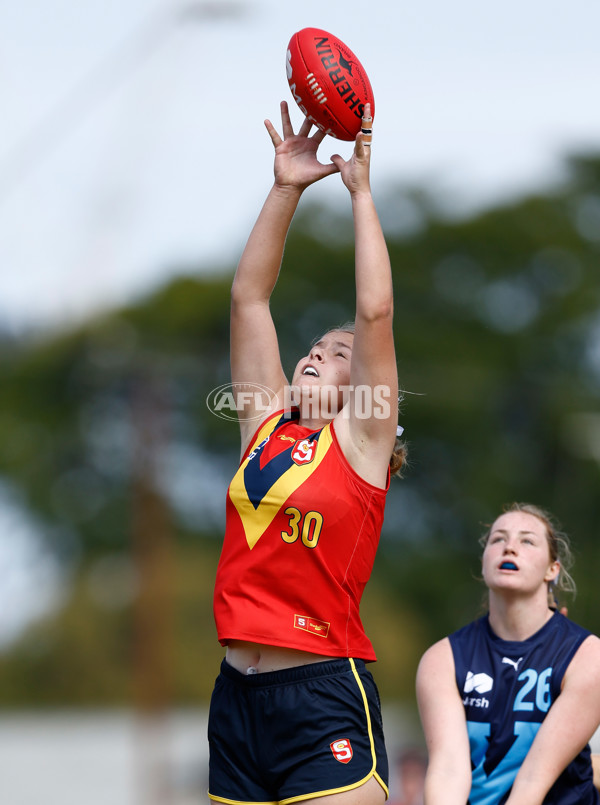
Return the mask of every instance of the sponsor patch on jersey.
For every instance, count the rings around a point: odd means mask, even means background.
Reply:
[[[321,621],[311,617],[296,614],[294,617],[294,628],[299,629],[327,638],[330,626],[328,622]]]
[[[493,689],[494,679],[485,673],[473,673],[472,671],[468,671],[464,687],[464,692],[468,694],[474,691],[478,693],[486,693]]]
[[[291,457],[295,464],[300,465],[304,465],[310,463],[315,457],[318,444],[317,441],[306,438],[298,441],[294,447],[293,446]]]
[[[349,739],[344,738],[333,741],[330,745],[331,750],[336,760],[344,764],[349,763],[353,756],[353,751]]]

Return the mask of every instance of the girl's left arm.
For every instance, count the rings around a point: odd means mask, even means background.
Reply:
[[[573,658],[565,674],[562,691],[549,710],[516,777],[506,805],[541,805],[548,791],[565,768],[586,745],[600,724],[600,639],[592,634],[582,644]]]
[[[384,485],[389,461],[395,442],[398,411],[398,382],[393,330],[393,292],[391,266],[387,246],[371,192],[370,179],[371,147],[364,144],[359,132],[351,159],[346,162],[337,154],[331,158],[340,170],[343,181],[350,193],[355,233],[355,269],[356,301],[355,332],[351,363],[350,391],[344,417],[336,419],[336,430],[347,458],[363,477],[380,486]],[[365,108],[365,117],[371,116],[368,103]]]

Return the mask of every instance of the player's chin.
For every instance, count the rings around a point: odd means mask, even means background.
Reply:
[[[490,590],[494,590],[500,592],[526,593],[530,591],[523,578],[518,577],[516,574],[510,575],[507,573],[495,577],[488,586]]]

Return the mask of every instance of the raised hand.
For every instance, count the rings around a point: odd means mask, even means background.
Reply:
[[[339,170],[344,183],[352,195],[358,193],[370,193],[370,176],[371,136],[365,136],[362,132],[366,129],[371,131],[372,125],[370,104],[366,103],[362,123],[362,131],[357,134],[353,153],[350,159],[346,161],[337,153],[330,158]]]
[[[275,148],[275,160],[274,164],[275,184],[281,187],[293,187],[302,190],[311,184],[338,171],[338,167],[333,161],[329,164],[322,164],[317,158],[317,150],[325,135],[321,130],[317,129],[313,135],[309,136],[312,125],[310,121],[305,118],[297,134],[294,134],[287,104],[284,100],[281,104],[281,113],[283,140],[278,133],[270,120],[265,120],[265,125]]]

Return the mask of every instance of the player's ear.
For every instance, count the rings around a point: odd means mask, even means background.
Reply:
[[[560,573],[560,563],[558,560],[554,560],[549,566],[544,579],[547,582],[556,582]]]

